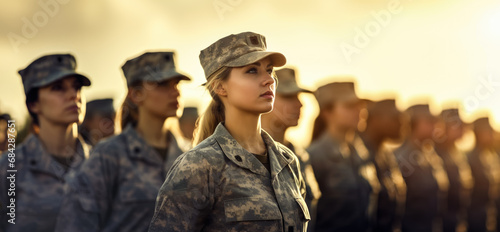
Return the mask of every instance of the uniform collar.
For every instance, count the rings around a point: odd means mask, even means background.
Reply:
[[[270,177],[270,174],[262,163],[252,154],[246,150],[235,140],[222,123],[219,123],[212,136],[213,136],[222,150],[225,156],[238,166],[245,168],[257,174]],[[269,158],[271,170],[271,174],[274,178],[282,169],[288,165],[294,160],[291,153],[287,153],[287,151],[279,147],[269,134],[263,130],[261,130],[261,134],[267,147],[267,151]]]
[[[125,136],[130,156],[138,159],[142,159],[152,163],[153,164],[163,164],[164,162],[160,157],[157,151],[145,141],[143,137],[139,134],[130,123],[123,132]],[[169,131],[167,133],[167,137],[169,141],[168,148],[168,152],[167,159],[170,159],[174,155],[181,154],[182,152],[178,145],[174,135]]]
[[[26,149],[26,154],[30,154],[28,160],[28,165],[31,169],[50,174],[63,180],[66,172],[64,167],[58,162],[54,159],[50,153],[48,153],[40,140],[37,135],[33,135],[26,139],[26,141],[23,145],[24,149]],[[76,143],[76,150],[74,150],[75,156],[73,161],[71,165],[71,169],[78,168],[83,162],[83,161],[89,157],[89,152],[90,148],[88,144],[85,143],[81,137],[78,137]],[[70,149],[75,149],[73,148],[67,148]]]

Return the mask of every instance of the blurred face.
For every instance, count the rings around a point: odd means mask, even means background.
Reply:
[[[401,119],[401,115],[399,112],[395,111],[395,112],[390,113],[383,116],[380,124],[382,128],[380,128],[381,130],[385,132],[385,136],[388,138],[393,139],[399,139],[401,135],[401,125],[402,127]]]
[[[255,114],[267,113],[272,110],[275,98],[275,80],[272,76],[273,69],[273,65],[267,57],[252,64],[246,66],[233,68],[229,74],[229,78],[218,87],[214,89],[223,102],[226,108],[232,107],[239,110]]]
[[[179,107],[179,101],[180,93],[178,88],[178,84],[180,79],[172,79],[161,82],[144,82],[141,89],[132,91],[133,97],[132,95],[133,100],[138,106],[140,108],[140,112],[144,112],[152,115],[159,118],[165,119],[169,117],[176,116],[177,111]]]
[[[413,134],[419,139],[431,139],[433,136],[435,122],[434,118],[430,117],[422,117],[416,119],[416,123]]]
[[[359,121],[359,117],[361,106],[356,100],[355,102],[335,102],[333,107],[329,110],[325,111],[328,123],[334,124],[339,128],[345,130],[351,130],[356,129]]]
[[[275,120],[279,120],[280,124],[286,127],[286,128],[296,126],[298,125],[298,121],[300,117],[300,111],[302,106],[303,106],[298,97],[298,94],[288,95],[277,94],[276,99],[274,104],[274,108],[271,114],[273,114]]]
[[[39,89],[38,101],[33,103],[29,106],[33,113],[37,114],[41,125],[45,122],[49,122],[53,124],[58,124],[67,125],[73,123],[82,121],[85,113],[85,101],[81,94],[81,89],[82,85],[77,77],[68,77],[61,80],[57,81]]]
[[[451,141],[455,141],[459,139],[463,136],[464,130],[464,128],[463,123],[459,122],[449,125],[447,125],[446,131],[448,139]]]
[[[97,134],[100,138],[104,138],[113,135],[115,130],[114,129],[114,121],[115,115],[104,116],[102,115],[94,115],[90,120],[86,121],[86,126],[87,130],[91,132],[91,134],[94,133],[99,133]]]

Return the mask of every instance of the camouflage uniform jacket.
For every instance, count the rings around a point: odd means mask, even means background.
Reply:
[[[15,157],[15,182],[15,224],[8,223],[7,220],[11,218],[7,214],[11,210],[5,206],[9,206],[12,197],[8,195],[8,190],[11,186],[8,177],[12,173],[6,171],[9,169],[8,152],[4,153],[0,159],[0,205],[0,231],[10,232],[15,231],[54,231],[58,214],[61,206],[61,199],[63,196],[65,183],[70,179],[69,176],[73,174],[75,170],[79,169],[84,160],[88,157],[89,152],[89,148],[83,141],[83,139],[78,139],[74,158],[68,171],[46,151],[38,137],[35,135],[31,135],[14,151]]]
[[[130,231],[147,231],[149,224],[154,212],[155,202],[158,191],[164,181],[167,172],[177,157],[182,154],[173,135],[168,133],[170,140],[167,158],[165,163],[155,149],[146,143],[146,142],[130,124],[121,134],[110,138],[96,145],[89,159],[83,165],[81,169],[69,183],[69,188],[65,196],[59,217],[56,231],[119,231],[123,232]]]
[[[239,145],[222,124],[219,124],[213,135],[205,140],[196,147],[183,155],[178,159],[168,174],[165,182],[159,192],[154,216],[150,226],[149,232],[164,231],[248,231],[283,232],[306,231],[307,223],[310,218],[308,209],[304,200],[305,184],[300,173],[300,168],[296,156],[282,144],[274,142],[266,132],[262,130],[262,135],[267,147],[271,170],[270,173],[256,157]]]

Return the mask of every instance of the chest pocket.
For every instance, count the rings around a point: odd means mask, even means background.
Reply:
[[[224,208],[225,212],[226,222],[247,221],[277,220],[281,220],[282,216],[279,208],[276,202],[272,199],[260,198],[241,198],[228,200],[224,201]]]

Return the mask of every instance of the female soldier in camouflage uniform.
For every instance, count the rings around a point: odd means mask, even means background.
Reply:
[[[70,189],[65,198],[57,226],[57,231],[147,231],[149,224],[154,212],[154,205],[158,191],[164,180],[167,172],[174,161],[182,152],[178,147],[175,137],[168,131],[163,129],[167,118],[176,116],[179,94],[177,87],[180,80],[190,80],[187,76],[178,72],[175,68],[173,52],[149,52],[128,61],[122,67],[129,89],[129,93],[123,105],[121,115],[121,124],[124,129],[122,133],[97,145],[93,151],[90,158],[70,183]]]
[[[63,188],[73,171],[79,168],[84,159],[88,157],[88,147],[77,135],[77,123],[81,122],[85,113],[85,100],[81,93],[81,86],[90,86],[90,79],[76,72],[76,59],[71,54],[54,54],[41,57],[34,61],[26,68],[20,71],[26,97],[26,104],[34,126],[35,134],[28,137],[21,145],[11,152],[7,151],[0,159],[0,217],[0,231],[54,231],[57,216],[61,206],[60,199],[63,195]],[[15,162],[11,163],[12,154],[15,154]],[[11,180],[6,177],[12,177],[15,185],[11,185]],[[17,172],[7,172],[11,170],[17,170]]]
[[[282,232],[305,231],[310,217],[303,196],[305,189],[304,182],[300,174],[297,158],[289,149],[273,140],[260,126],[260,115],[273,109],[276,81],[273,77],[273,67],[285,65],[286,59],[281,53],[267,52],[264,35],[247,32],[222,38],[201,52],[200,59],[208,82],[206,85],[213,99],[201,122],[197,141],[204,140],[190,151],[180,157],[169,172],[166,180],[159,192],[155,213],[149,231],[251,231]]]

